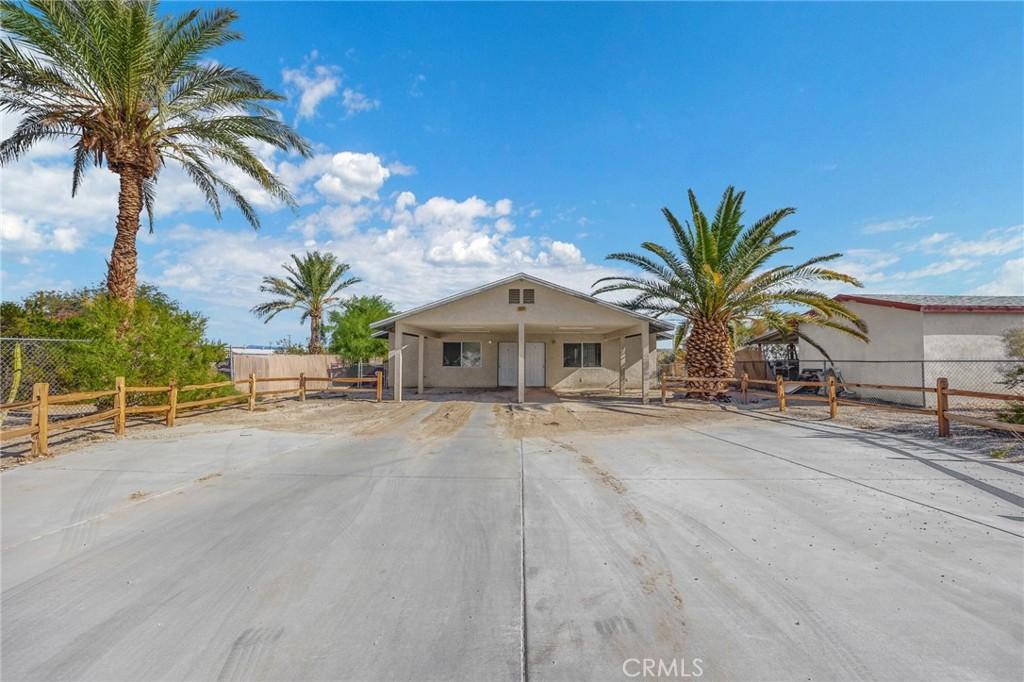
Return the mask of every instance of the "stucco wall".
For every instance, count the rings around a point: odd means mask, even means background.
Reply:
[[[597,327],[614,327],[640,322],[621,311],[527,281],[521,281],[493,288],[405,318],[403,323],[429,328],[440,326],[474,326],[503,325],[522,321],[529,325],[556,326],[575,325],[585,325]],[[535,288],[536,301],[532,304],[519,306],[509,304],[507,291],[511,288]]]
[[[800,330],[825,347],[846,381],[852,382],[934,387],[938,377],[946,377],[954,387],[972,390],[1001,392],[1001,364],[994,362],[979,362],[1006,359],[1000,336],[1005,329],[1024,326],[1024,315],[969,312],[957,313],[924,312],[852,302],[848,305],[869,324],[870,344],[865,344],[835,332],[805,325]],[[916,392],[900,392],[857,389],[863,397],[917,405],[934,405],[933,395]],[[802,367],[819,367],[822,354],[805,342],[800,342],[799,349]]]
[[[618,338],[602,341],[601,335],[557,334],[527,334],[525,341],[545,343],[545,386],[557,389],[618,389],[620,342]],[[444,334],[440,339],[427,337],[424,349],[424,387],[453,388],[496,388],[498,384],[498,344],[502,342],[517,342],[516,334]],[[481,345],[482,366],[478,368],[446,367],[441,364],[444,341],[479,341]],[[563,368],[563,343],[576,343],[580,342],[602,342],[602,366],[598,368]],[[626,388],[640,388],[642,373],[641,336],[626,337]],[[403,387],[414,389],[417,385],[418,338],[405,333],[403,352]],[[651,338],[652,363],[651,374],[653,378],[656,340],[652,333]],[[389,387],[393,376],[393,370],[389,375]],[[652,391],[656,381],[651,380]]]

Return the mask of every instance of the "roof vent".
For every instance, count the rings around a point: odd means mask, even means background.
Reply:
[[[525,304],[535,304],[535,290],[531,288],[529,289],[522,289],[522,302]]]
[[[508,304],[520,304],[520,289],[508,289]]]

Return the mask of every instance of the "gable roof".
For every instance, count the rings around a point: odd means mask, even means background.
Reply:
[[[370,324],[371,329],[385,328],[391,326],[395,321],[466,298],[490,289],[506,285],[521,280],[527,281],[620,312],[640,320],[650,322],[653,331],[670,331],[675,328],[672,324],[628,309],[581,292],[561,286],[525,273],[521,272],[508,277],[441,299],[434,302],[405,311]]]
[[[870,294],[866,295],[850,294],[839,294],[835,300],[853,302],[925,312],[943,312],[964,313],[977,312],[1000,313],[1024,313],[1024,296],[970,296],[891,294]]]

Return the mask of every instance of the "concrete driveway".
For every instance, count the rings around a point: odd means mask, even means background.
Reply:
[[[330,431],[274,427],[274,414],[241,423],[191,424],[102,444],[2,473],[2,676],[4,680],[439,680],[446,679],[615,680],[694,677],[717,680],[846,679],[927,680],[1020,680],[1024,672],[1024,469],[924,442],[760,415],[608,403],[528,406],[427,402],[379,408],[379,429],[351,425]]]

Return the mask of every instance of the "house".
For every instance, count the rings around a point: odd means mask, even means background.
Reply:
[[[938,377],[948,378],[951,385],[968,390],[1006,392],[1001,382],[1008,362],[1001,335],[1008,329],[1024,327],[1024,296],[866,295],[843,294],[836,297],[868,324],[870,344],[836,331],[810,325],[801,325],[800,332],[827,352],[828,358],[806,339],[769,333],[753,341],[761,345],[774,370],[817,369],[834,366],[847,382],[884,384],[934,388]],[[862,389],[861,396],[915,405],[931,405],[935,396],[921,392],[898,392]]]
[[[403,390],[415,388],[418,394],[429,388],[516,388],[519,403],[524,401],[526,387],[544,387],[557,390],[578,389],[612,389],[622,394],[626,389],[639,388],[644,402],[648,399],[655,374],[657,336],[671,333],[672,325],[582,293],[521,273],[465,292],[424,305],[374,323],[375,336],[387,336],[390,347],[388,381],[396,401],[402,401]]]

